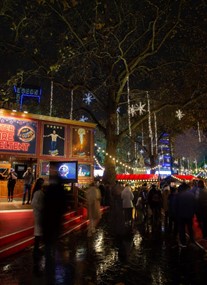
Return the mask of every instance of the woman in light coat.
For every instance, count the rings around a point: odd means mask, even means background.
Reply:
[[[35,238],[34,247],[34,254],[38,254],[39,253],[39,249],[40,241],[43,235],[42,220],[44,205],[44,193],[43,189],[44,179],[42,178],[38,178],[34,186],[32,196],[32,200],[31,204],[33,209],[34,219],[34,234]]]
[[[98,187],[96,187],[95,183],[91,183],[90,187],[88,188],[86,193],[87,205],[89,222],[88,233],[89,238],[95,231],[95,229],[101,218],[100,204],[101,200],[101,195],[100,191]]]
[[[125,224],[129,225],[131,224],[132,226],[132,220],[133,202],[134,196],[132,192],[131,187],[127,183],[125,187],[124,189],[121,193],[122,203],[123,211],[124,209]]]

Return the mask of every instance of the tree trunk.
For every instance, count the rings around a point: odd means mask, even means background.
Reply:
[[[103,183],[107,182],[111,184],[114,184],[116,179],[116,173],[115,169],[116,163],[116,152],[118,141],[118,135],[116,134],[117,122],[116,114],[117,104],[112,99],[109,104],[108,112],[108,116],[106,126],[106,131],[105,135],[106,141],[106,151],[105,164],[104,162],[105,169],[103,177]]]
[[[108,154],[105,158],[105,169],[103,177],[103,182],[105,183],[107,182],[111,184],[114,184],[116,179],[116,173],[115,169],[116,165],[116,156],[117,140],[116,135],[110,135],[112,136],[108,136],[107,140],[106,149],[106,154]]]
[[[156,166],[156,162],[155,155],[150,155],[150,163],[151,171],[150,172],[151,174],[155,174],[156,170],[154,167]]]

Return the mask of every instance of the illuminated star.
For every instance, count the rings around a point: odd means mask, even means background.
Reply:
[[[116,111],[118,113],[120,113],[120,107],[118,107]]]
[[[133,118],[137,113],[138,111],[140,116],[141,115],[146,111],[144,108],[146,104],[142,104],[140,101],[138,106],[137,104],[131,106],[130,108],[130,112]]]
[[[133,118],[136,114],[137,110],[136,109],[136,105],[132,105],[130,108],[130,113],[132,116]]]
[[[94,98],[92,94],[93,93],[87,92],[89,93],[84,94],[85,98],[83,98],[83,101],[88,105],[90,105],[92,101],[93,99],[94,101]]]
[[[180,109],[176,111],[176,116],[180,121],[184,116],[185,114],[180,110]]]
[[[146,110],[144,108],[146,104],[141,104],[143,103],[139,102],[139,106],[137,106],[137,110],[139,113],[139,115],[142,115]]]
[[[78,120],[84,122],[88,120],[88,117],[85,117],[83,114],[82,117]]]

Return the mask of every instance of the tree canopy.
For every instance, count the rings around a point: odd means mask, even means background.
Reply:
[[[3,0],[0,9],[1,25],[0,42],[1,74],[0,78],[1,90],[1,95],[4,99],[12,98],[12,85],[17,84],[34,84],[43,86],[43,99],[39,108],[42,113],[49,113],[50,83],[54,82],[54,115],[61,117],[70,117],[70,110],[73,109],[73,119],[79,119],[83,114],[96,123],[99,130],[103,133],[106,143],[106,152],[113,157],[117,157],[117,147],[127,135],[130,142],[137,141],[141,147],[140,133],[144,130],[148,148],[145,144],[145,149],[155,163],[155,154],[149,146],[155,139],[155,131],[150,139],[149,130],[149,101],[152,123],[154,123],[152,115],[156,113],[158,138],[166,131],[173,136],[185,128],[194,127],[199,120],[201,128],[206,129],[206,119],[204,105],[206,94],[206,17],[207,5],[205,1],[183,0],[142,0],[138,1],[110,0],[103,1],[91,0],[73,0],[69,1],[43,0],[22,1],[18,0]],[[106,155],[105,162],[105,179],[113,182],[115,175],[115,162]],[[147,112],[137,112],[133,115],[130,108],[141,102]],[[83,99],[86,94],[94,96],[91,104],[86,104]],[[175,115],[175,110],[181,110],[185,115],[180,121]],[[73,92],[73,103],[71,103],[71,92]],[[120,113],[116,115],[119,107]]]

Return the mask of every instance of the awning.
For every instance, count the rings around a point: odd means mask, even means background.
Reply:
[[[157,174],[117,174],[116,176],[116,180],[128,180],[145,181],[157,181],[159,177]]]
[[[182,182],[183,181],[200,180],[195,176],[193,175],[177,175],[173,174],[172,176],[171,174],[171,177],[177,180]]]

